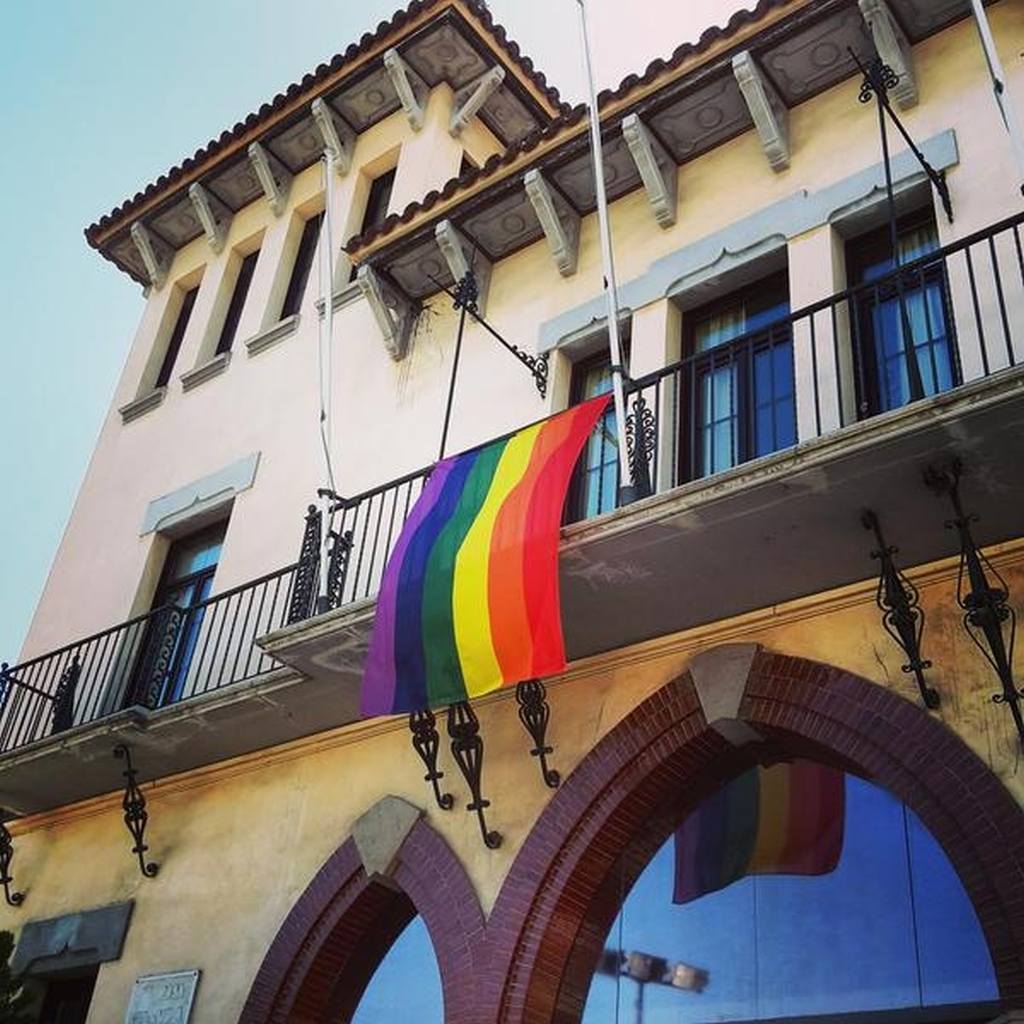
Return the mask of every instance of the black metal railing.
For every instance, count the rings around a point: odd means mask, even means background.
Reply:
[[[641,493],[657,492],[709,476],[1018,365],[1024,358],[1024,249],[1020,240],[1023,213],[910,262],[893,271],[628,382],[626,431],[635,482]],[[329,526],[332,541],[325,594],[320,593],[321,513],[311,505],[297,563],[186,608],[163,607],[14,667],[0,669],[0,753],[133,706],[162,707],[269,672],[277,663],[254,644],[258,637],[317,613],[374,597],[392,549],[428,475],[427,467],[350,498],[334,499]],[[617,501],[619,473],[613,412],[596,429],[581,460],[579,483],[596,489],[572,503],[577,520],[613,510]]]
[[[158,708],[270,672],[277,664],[255,644],[255,639],[287,623],[296,566],[292,565],[187,607],[166,606],[12,667],[0,666],[0,753],[109,716],[130,706]]]
[[[649,479],[651,491],[665,491],[912,404],[1019,365],[1024,359],[1024,253],[1021,214],[907,262],[893,271],[824,299],[770,324],[629,382],[627,430],[635,476]],[[618,487],[605,487],[600,513],[610,510]],[[604,432],[601,443],[614,445],[614,433]],[[618,469],[613,458],[609,461],[617,483]]]

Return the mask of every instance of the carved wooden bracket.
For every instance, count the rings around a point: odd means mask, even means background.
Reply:
[[[394,361],[401,361],[407,354],[414,314],[411,301],[395,287],[381,278],[372,267],[365,264],[359,268],[356,280],[374,315],[389,354]]]
[[[199,182],[194,182],[189,186],[188,195],[199,220],[211,249],[215,253],[220,253],[223,249],[229,225],[233,216],[229,208]]]
[[[439,248],[455,281],[461,281],[470,269],[474,272],[479,292],[476,304],[477,310],[482,318],[485,314],[487,297],[492,268],[490,260],[478,249],[474,252],[474,248],[460,231],[447,219],[440,222],[435,229],[435,237]]]
[[[733,58],[733,69],[735,77],[761,140],[762,147],[772,169],[778,172],[788,168],[790,161],[790,148],[788,128],[788,110],[773,86],[765,77],[749,51],[743,51]]]
[[[272,155],[260,142],[252,142],[248,148],[248,155],[268,203],[275,216],[280,216],[286,207],[292,180],[292,175],[277,158]]]
[[[541,225],[559,272],[564,276],[570,276],[575,273],[577,265],[580,227],[580,218],[564,199],[556,198],[549,184],[539,170],[534,169],[527,172],[524,178],[526,192]]]
[[[356,139],[356,134],[348,125],[320,96],[311,103],[311,115],[323,141],[325,152],[329,152],[332,157],[335,170],[340,177],[346,175],[351,167]]]
[[[385,52],[383,59],[385,68],[395,89],[403,109],[413,130],[419,131],[424,124],[426,87],[422,80],[408,65],[394,47]]]
[[[649,203],[659,225],[666,229],[676,223],[677,186],[678,171],[674,161],[661,144],[651,133],[635,113],[625,118],[622,123],[623,136],[643,182]]]
[[[899,78],[898,84],[890,89],[890,93],[896,100],[901,109],[910,109],[918,103],[918,89],[913,64],[912,49],[902,29],[896,20],[886,0],[859,0],[859,6],[863,17],[872,35],[876,50],[883,62],[891,68]]]
[[[456,93],[449,128],[451,136],[457,137],[489,98],[501,85],[505,77],[505,69],[499,66],[487,70],[473,82],[465,86]]]
[[[136,248],[144,264],[151,285],[157,289],[161,288],[166,280],[173,256],[171,249],[160,239],[150,232],[148,228],[139,220],[131,225],[130,233]]]

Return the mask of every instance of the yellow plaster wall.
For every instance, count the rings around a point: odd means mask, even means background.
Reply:
[[[0,928],[18,929],[25,920],[49,917],[131,898],[136,906],[121,960],[101,967],[89,1024],[120,1020],[136,975],[198,966],[203,972],[192,1024],[225,1024],[236,1019],[258,965],[282,920],[324,860],[348,837],[354,820],[384,795],[395,794],[421,807],[463,863],[488,913],[518,850],[552,794],[541,784],[509,692],[478,702],[486,747],[484,794],[491,799],[490,822],[504,834],[504,844],[495,852],[483,848],[474,816],[463,812],[463,787],[447,749],[440,756],[447,784],[456,795],[456,810],[446,813],[434,809],[403,720],[365,723],[145,786],[151,818],[147,838],[161,871],[154,881],[140,878],[115,794],[15,823],[15,880],[28,896],[22,910],[0,909]],[[900,673],[901,653],[882,631],[871,581],[580,662],[551,686],[553,761],[565,777],[629,711],[684,669],[694,654],[723,642],[757,642],[772,650],[828,662],[859,674],[914,701],[916,692],[912,679]],[[1024,777],[1009,713],[990,702],[998,684],[961,628],[953,603],[956,564],[948,561],[913,572],[928,617],[924,651],[937,666],[929,676],[944,698],[939,714],[997,774],[1020,802],[1024,802]],[[994,550],[993,559],[1015,594],[1024,593],[1024,540]]]

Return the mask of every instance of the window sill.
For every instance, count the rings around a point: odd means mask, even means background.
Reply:
[[[245,345],[249,356],[253,356],[269,348],[288,337],[297,330],[300,318],[297,312],[246,340]]]
[[[354,302],[362,296],[362,290],[357,280],[353,280],[334,292],[332,304],[332,310],[337,311]],[[316,308],[320,317],[324,317],[325,307],[324,299],[317,299]]]
[[[166,387],[158,387],[119,408],[122,421],[126,424],[140,417],[161,404],[166,393]]]
[[[214,378],[225,371],[230,361],[231,352],[227,351],[218,354],[204,363],[181,374],[179,378],[184,391],[189,391],[210,379]]]

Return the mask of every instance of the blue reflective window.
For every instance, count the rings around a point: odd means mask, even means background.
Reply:
[[[726,1021],[815,1020],[826,1014],[852,1014],[900,1010],[899,1020],[929,1022],[935,1019],[926,1008],[959,1004],[995,1016],[996,985],[988,951],[970,901],[944,853],[918,818],[885,790],[848,775],[844,848],[837,870],[820,877],[757,876],[743,878],[727,888],[680,906],[672,904],[674,851],[671,837],[659,850],[636,881],[606,939],[605,949],[662,957],[688,978],[687,966],[707,973],[702,992],[652,982],[641,986],[628,976],[595,973],[584,1012],[584,1024],[641,1020],[646,1024],[701,1024]],[[642,1002],[641,1017],[635,1015],[638,995]],[[971,1019],[968,1010],[956,1019]]]
[[[352,1018],[353,1024],[443,1024],[443,1000],[440,976],[431,940],[421,917],[416,916],[405,928],[390,948],[374,973]]]

